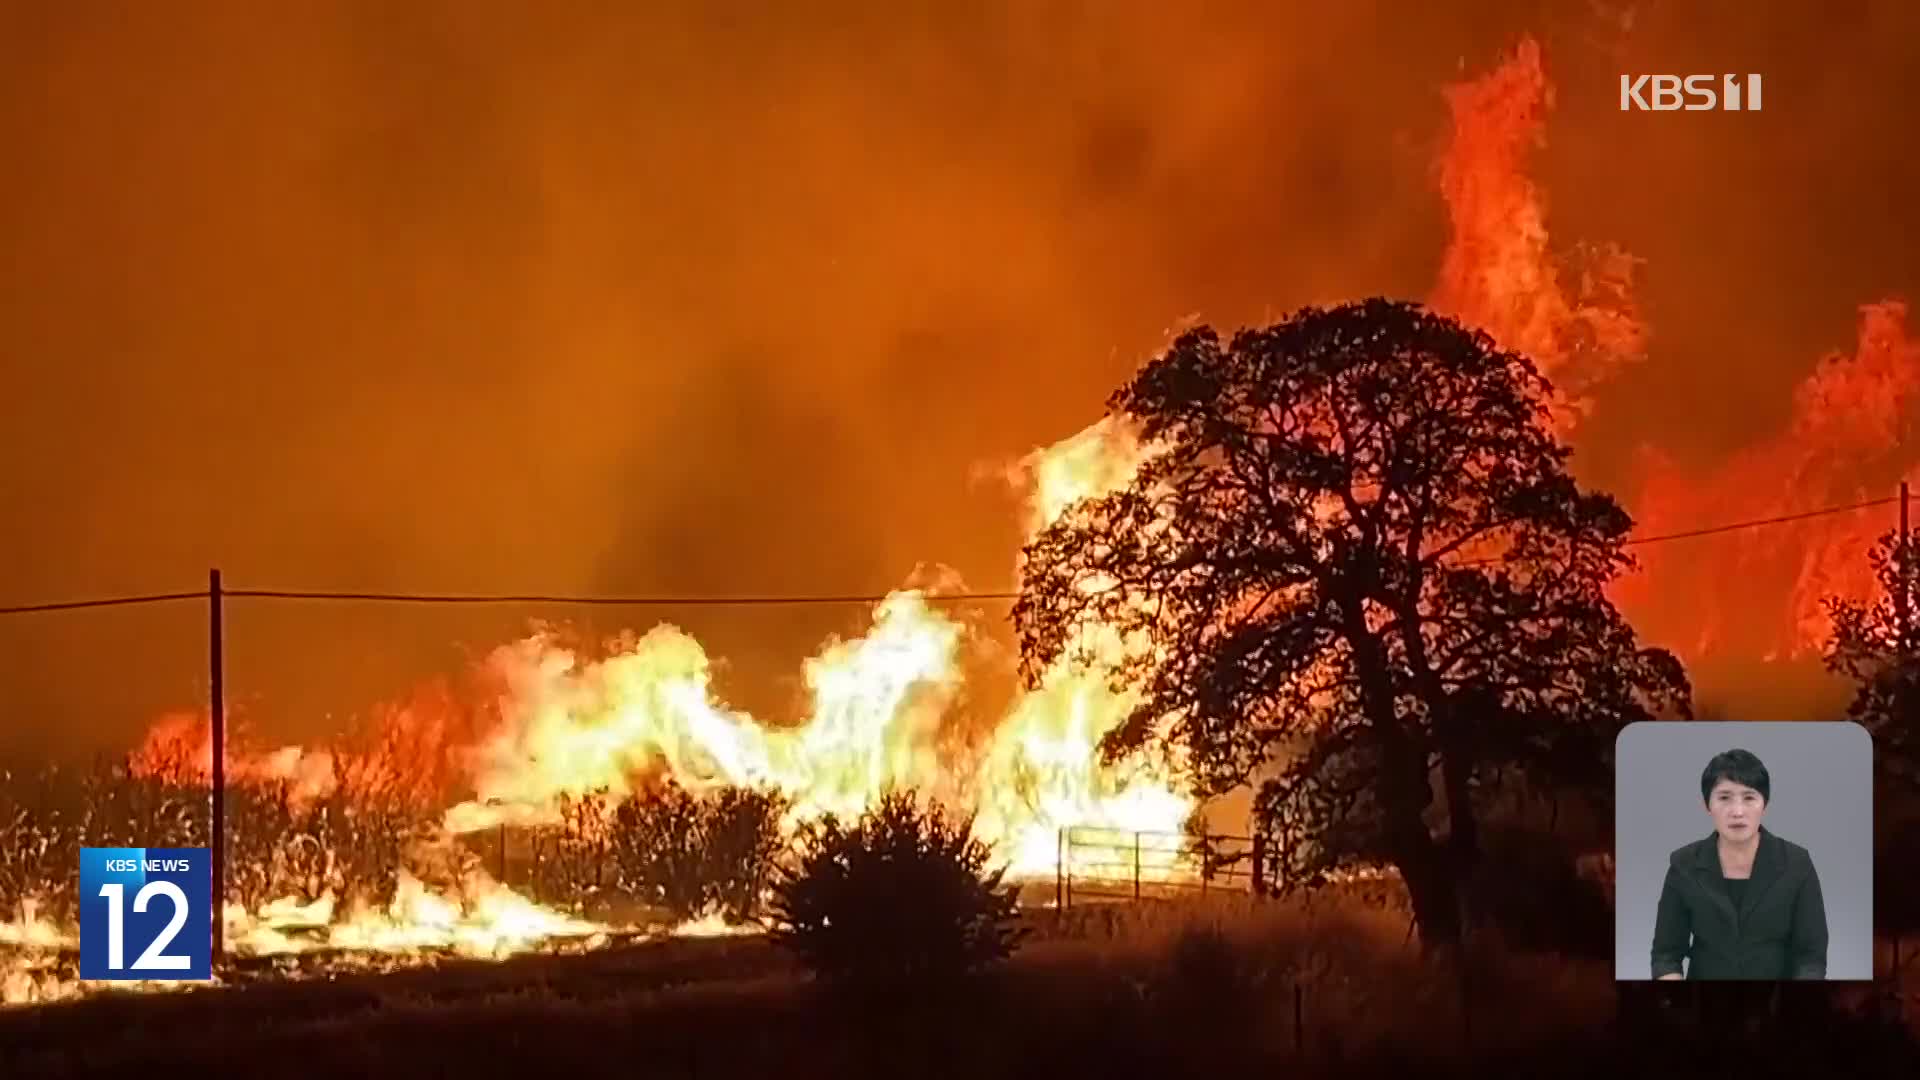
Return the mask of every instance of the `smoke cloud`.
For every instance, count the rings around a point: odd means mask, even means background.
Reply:
[[[1578,438],[1582,474],[1631,500],[1646,445],[1701,475],[1790,423],[1792,391],[1826,351],[1851,351],[1861,303],[1917,294],[1920,162],[1905,139],[1920,100],[1920,23],[1910,6],[1542,5],[1277,11],[1265,4],[1163,6],[1008,2],[910,14],[834,2],[768,19],[723,4],[542,11],[469,3],[275,8],[201,3],[110,10],[23,5],[0,16],[0,346],[7,396],[0,603],[196,588],[214,565],[236,586],[480,592],[760,593],[883,592],[928,560],[956,567],[975,588],[1006,586],[1022,524],[1015,494],[973,477],[1094,420],[1107,393],[1187,319],[1229,328],[1361,294],[1428,295],[1448,239],[1433,163],[1448,125],[1443,88],[1493,64],[1525,32],[1539,39],[1557,96],[1535,167],[1556,245],[1611,240],[1646,261],[1636,293],[1653,329],[1648,358],[1603,388]],[[233,602],[229,686],[291,741],[334,729],[340,717],[520,631],[528,618],[574,615],[603,630],[673,619],[730,662],[720,689],[761,712],[825,633],[858,628],[860,609],[427,609]],[[0,619],[0,749],[121,750],[159,710],[204,699],[205,618],[193,605]],[[1616,110],[1620,71],[1763,71],[1765,113],[1645,114]]]

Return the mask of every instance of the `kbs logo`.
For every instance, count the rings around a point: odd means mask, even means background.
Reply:
[[[1744,93],[1741,76],[1729,74],[1719,77],[1720,93],[1715,90],[1716,75],[1643,75],[1636,77],[1623,74],[1620,78],[1620,110],[1625,111],[1641,110],[1652,111],[1703,111],[1707,110],[1740,111],[1747,111],[1760,111],[1762,106],[1762,77],[1758,73],[1745,76]]]
[[[211,854],[207,848],[87,848],[80,852],[80,977],[85,980],[210,980],[211,926]]]

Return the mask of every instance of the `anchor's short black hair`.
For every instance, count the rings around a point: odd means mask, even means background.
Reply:
[[[1708,801],[1712,790],[1719,782],[1726,780],[1749,787],[1759,792],[1764,803],[1770,801],[1770,775],[1762,760],[1748,750],[1736,748],[1722,752],[1713,757],[1703,772],[1700,783],[1703,802]]]

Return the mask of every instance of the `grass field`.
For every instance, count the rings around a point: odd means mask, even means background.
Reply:
[[[434,969],[158,995],[118,995],[0,1013],[0,1077],[121,1075],[168,1066],[223,1070],[211,1075],[306,1078],[373,1075],[627,1077],[732,1077],[1193,1075],[1248,1069],[1273,1076],[1448,1075],[1691,1075],[1716,1063],[1715,1033],[1659,1007],[1631,1028],[1620,1022],[1610,973],[1599,965],[1484,950],[1468,966],[1466,1015],[1458,966],[1418,956],[1397,913],[1322,905],[1311,914],[1291,905],[1218,897],[1211,902],[1079,909],[1034,917],[1026,943],[1005,967],[964,986],[864,999],[841,997],[809,981],[784,954],[760,938],[680,939],[575,956],[443,965]],[[1750,1034],[1743,1076],[1812,1075],[1852,1064],[1851,1075],[1920,1075],[1920,1054],[1910,1039],[1857,1018],[1824,1015],[1801,1024],[1779,1016]]]

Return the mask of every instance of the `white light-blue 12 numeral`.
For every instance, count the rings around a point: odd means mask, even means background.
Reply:
[[[145,912],[151,899],[156,895],[168,898],[174,905],[174,915],[165,928],[149,945],[132,966],[132,970],[185,970],[191,967],[190,956],[161,953],[179,932],[188,917],[189,905],[188,898],[178,886],[169,881],[150,881],[136,894],[133,903],[135,912]],[[100,894],[108,900],[108,967],[112,970],[124,970],[123,929],[123,903],[124,886],[120,883],[106,883],[101,886]]]

